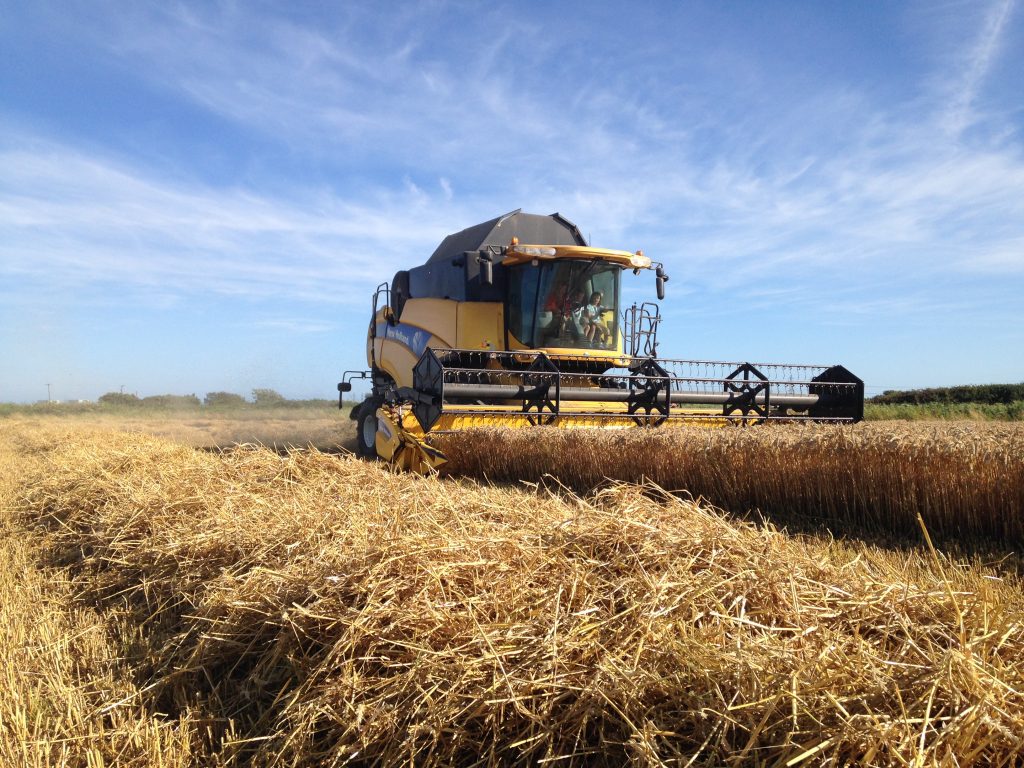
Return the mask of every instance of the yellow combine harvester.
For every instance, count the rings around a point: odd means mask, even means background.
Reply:
[[[367,342],[368,371],[347,371],[337,389],[350,393],[355,378],[371,380],[370,396],[353,410],[360,454],[392,461],[403,468],[424,472],[440,467],[446,459],[430,440],[432,434],[490,425],[518,428],[535,426],[625,428],[682,420],[714,425],[782,420],[859,421],[863,414],[864,383],[842,367],[658,359],[656,338],[660,315],[656,304],[648,302],[623,309],[620,288],[623,271],[654,270],[658,300],[663,299],[667,274],[642,253],[590,247],[574,224],[557,214],[541,216],[516,211],[448,236],[424,265],[400,272],[376,289]]]

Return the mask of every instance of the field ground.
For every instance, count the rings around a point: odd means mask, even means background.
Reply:
[[[99,408],[48,410],[41,408],[20,408],[5,416],[0,416],[0,429],[7,427],[42,428],[58,424],[65,424],[79,428],[121,431],[153,435],[194,447],[205,448],[222,448],[243,444],[258,444],[277,449],[313,447],[322,451],[355,450],[354,429],[348,415],[350,408],[340,410],[335,407],[315,408],[249,408],[232,409],[203,408],[177,411],[151,410],[139,408]]]
[[[600,493],[579,496],[538,483],[487,487],[473,480],[398,475],[345,454],[280,450],[292,444],[336,451],[352,439],[352,422],[335,410],[330,415],[258,414],[258,418],[76,417],[72,421],[13,414],[0,423],[0,764],[41,766],[446,765],[1018,765],[1024,743],[1024,584],[1008,562],[949,557],[926,546],[895,550],[822,536],[796,535],[725,515],[705,503],[606,480]],[[898,494],[904,508],[933,493],[941,517],[971,492],[1021,515],[1020,427],[963,425],[883,436],[877,424],[855,433],[719,431],[674,450],[683,463],[717,455],[720,487],[760,466],[766,480],[788,463],[826,479],[865,454],[862,496],[881,500],[894,477],[917,472]],[[671,446],[635,443],[609,452],[664,473]],[[496,453],[494,437],[483,433],[456,462],[466,474]],[[567,472],[565,435],[533,438],[534,449],[554,451]],[[527,480],[538,467],[506,460],[507,480]],[[826,497],[829,483],[818,482],[821,504],[852,510]],[[593,468],[579,457],[574,466],[582,485]],[[668,432],[621,439],[670,439]],[[258,442],[226,451],[193,450]],[[784,479],[767,484],[783,494]]]

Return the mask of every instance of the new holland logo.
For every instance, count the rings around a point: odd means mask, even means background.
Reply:
[[[382,323],[377,326],[377,335],[404,345],[418,358],[423,352],[431,336],[430,332],[418,327],[402,323],[392,326]]]

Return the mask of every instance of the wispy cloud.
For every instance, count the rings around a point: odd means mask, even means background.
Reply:
[[[1013,8],[1013,0],[996,0],[989,7],[975,42],[965,50],[957,62],[960,71],[950,80],[950,99],[943,118],[945,129],[956,138],[979,117],[974,113],[974,102],[994,59],[999,51],[1002,35]]]
[[[140,6],[112,15],[114,29],[91,27],[94,41],[152,84],[238,125],[332,170],[307,183],[282,169],[264,185],[250,180],[227,187],[199,176],[168,178],[148,161],[115,154],[100,156],[71,143],[10,140],[0,160],[0,223],[13,235],[0,245],[7,274],[53,273],[170,290],[252,296],[283,294],[298,299],[363,304],[372,285],[425,258],[444,234],[513,208],[567,214],[599,245],[643,249],[673,266],[674,277],[722,292],[756,282],[769,292],[801,284],[794,300],[805,301],[855,271],[888,283],[894,266],[922,281],[967,271],[1019,276],[1018,246],[1024,233],[1024,157],[1012,136],[965,144],[957,135],[964,126],[985,119],[972,106],[998,51],[1013,5],[1002,0],[991,7],[978,38],[965,50],[953,93],[932,94],[932,109],[878,103],[873,93],[812,83],[781,98],[756,92],[762,81],[725,80],[713,87],[733,97],[719,104],[686,78],[701,71],[671,47],[658,50],[665,66],[622,72],[612,62],[576,60],[532,23],[487,10],[465,16],[465,45],[455,52],[437,43],[439,29],[451,21],[446,5],[403,9],[386,25],[373,24],[355,5],[344,8],[326,28],[274,14],[255,15],[233,4]]]
[[[124,353],[123,322],[145,324],[122,371],[163,370],[182,371],[182,388],[195,388],[197,360],[206,359],[208,381],[226,368],[282,372],[278,357],[294,355],[295,391],[303,391],[313,366],[329,381],[335,361],[323,353],[335,336],[343,368],[359,365],[370,294],[397,269],[422,263],[446,234],[515,208],[571,217],[596,245],[646,251],[672,274],[663,328],[671,354],[777,356],[839,359],[870,379],[917,359],[924,383],[963,380],[961,354],[1001,361],[987,368],[1004,379],[1020,371],[1021,310],[1024,276],[1024,148],[1014,70],[1022,65],[1021,19],[1013,0],[885,5],[806,5],[734,12],[714,3],[662,3],[623,11],[608,3],[579,3],[570,14],[546,4],[492,5],[443,0],[410,4],[240,4],[231,0],[132,3],[39,0],[7,9],[0,45],[15,63],[0,72],[0,345],[17,350],[18,377],[49,381],[52,370],[91,369],[98,388]],[[624,295],[650,300],[653,284],[645,274]],[[183,338],[183,328],[216,327],[218,339]],[[167,356],[154,337],[178,343],[178,357]]]
[[[408,252],[421,253],[447,232],[437,221],[438,205],[425,203],[421,196],[376,190],[355,203],[321,191],[307,190],[282,200],[242,188],[214,188],[198,183],[171,182],[154,178],[111,159],[85,155],[63,145],[37,144],[0,151],[0,228],[6,233],[0,245],[0,273],[19,278],[41,277],[51,282],[112,285],[182,293],[245,296],[279,296],[294,299],[363,304],[368,287],[408,260]],[[459,218],[454,209],[444,218]]]

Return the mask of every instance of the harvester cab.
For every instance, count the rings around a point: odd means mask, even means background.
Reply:
[[[447,236],[424,265],[399,272],[376,290],[367,338],[368,371],[347,371],[337,389],[343,394],[351,391],[353,378],[368,379],[370,395],[354,410],[360,455],[381,457],[409,470],[430,471],[443,465],[444,457],[430,436],[480,426],[531,427],[535,426],[624,428],[684,420],[711,425],[802,419],[857,422],[863,414],[863,383],[842,367],[658,359],[656,355],[660,312],[653,302],[623,307],[621,287],[624,272],[654,271],[657,299],[665,298],[666,270],[642,253],[591,247],[574,224],[557,214],[542,216],[516,211]]]

